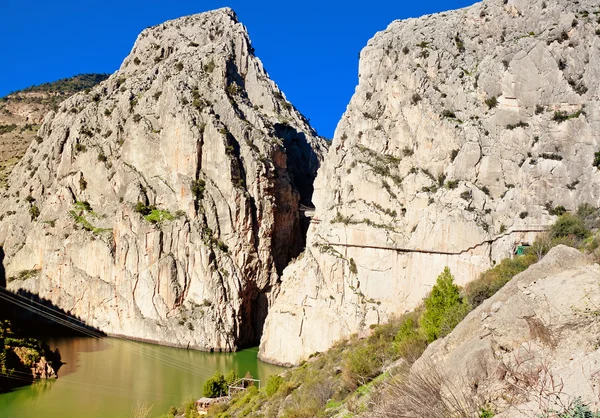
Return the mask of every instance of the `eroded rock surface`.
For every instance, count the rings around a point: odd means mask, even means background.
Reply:
[[[58,104],[75,93],[91,87],[109,77],[105,74],[83,74],[53,82],[27,88],[23,90],[14,92],[0,99],[0,188],[4,189],[6,185],[6,180],[12,169],[24,154],[33,140],[37,139],[36,134],[45,115],[50,109],[57,109]]]
[[[204,349],[231,350],[258,340],[273,287],[290,259],[298,255],[305,245],[298,204],[311,204],[312,184],[326,145],[268,77],[260,61],[255,57],[246,30],[229,8],[170,21],[143,31],[118,72],[86,94],[80,93],[62,103],[58,110],[47,115],[40,130],[41,144],[34,143],[9,177],[9,187],[0,204],[0,240],[6,254],[4,262],[9,289],[31,291],[104,332],[166,344]]]
[[[469,8],[392,23],[386,30],[377,34],[361,52],[358,87],[336,131],[335,138],[315,183],[316,213],[309,231],[306,253],[284,272],[281,293],[270,312],[259,356],[270,361],[292,365],[316,351],[325,351],[333,342],[417,306],[447,264],[461,285],[514,251],[516,245],[531,241],[553,221],[556,205],[573,211],[582,203],[600,204],[600,173],[595,155],[600,149],[600,108],[598,100],[600,73],[599,5],[592,1],[562,1],[486,0]]]

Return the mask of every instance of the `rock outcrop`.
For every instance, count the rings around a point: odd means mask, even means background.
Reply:
[[[531,241],[553,221],[558,205],[572,211],[585,202],[600,204],[600,134],[600,41],[597,2],[486,0],[468,8],[394,23],[375,36],[361,52],[358,87],[335,133],[334,140],[315,183],[315,213],[308,234],[306,252],[284,272],[281,292],[269,314],[261,344],[261,359],[292,365],[314,352],[326,350],[335,341],[418,305],[446,265],[462,285],[514,251],[516,246]]]
[[[8,289],[31,291],[105,333],[167,344],[209,350],[231,350],[258,341],[273,289],[284,267],[304,249],[304,236],[299,204],[310,205],[314,178],[327,145],[269,79],[260,61],[255,57],[246,30],[229,8],[174,20],[143,31],[119,71],[87,93],[76,94],[47,115],[39,132],[41,142],[32,144],[9,178],[9,187],[0,204],[0,241],[3,245]]]
[[[600,352],[597,338],[600,327],[597,318],[600,301],[600,265],[591,263],[579,250],[558,245],[545,258],[511,280],[506,286],[471,313],[446,337],[431,344],[420,359],[413,366],[412,373],[426,374],[433,366],[442,377],[443,391],[452,391],[457,399],[466,398],[477,399],[479,403],[493,406],[499,417],[535,417],[551,410],[560,411],[579,397],[595,411],[600,404],[597,388],[600,383]]]
[[[83,74],[77,76],[27,88],[23,90],[14,92],[0,99],[0,188],[4,189],[6,185],[6,180],[12,169],[25,153],[28,147],[35,138],[40,125],[48,111],[57,109],[59,103],[79,91],[88,89],[109,77],[104,74]]]

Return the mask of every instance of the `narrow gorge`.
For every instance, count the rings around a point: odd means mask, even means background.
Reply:
[[[310,205],[313,181],[327,146],[267,75],[260,61],[255,57],[246,30],[231,9],[220,10],[170,21],[143,31],[119,70],[104,82],[63,102],[46,116],[36,138],[11,173],[0,206],[0,241],[5,253],[4,263],[8,290],[32,292],[106,334],[169,345],[207,350],[230,351],[258,343],[269,304],[283,268],[304,249],[305,222],[299,210],[299,204]]]
[[[212,351],[234,351],[260,342],[259,358],[282,365],[294,365],[352,335],[367,335],[371,327],[418,306],[447,265],[462,286],[550,228],[557,215],[586,203],[600,207],[600,7],[592,1],[486,0],[464,9],[395,22],[374,36],[360,54],[359,83],[331,143],[322,139],[269,78],[235,12],[227,8],[173,20],[143,31],[118,71],[100,84],[69,98],[47,114],[36,137],[10,175],[0,203],[0,234],[8,290],[32,292],[106,334],[173,346]]]

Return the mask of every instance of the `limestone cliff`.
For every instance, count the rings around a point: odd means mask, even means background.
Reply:
[[[4,248],[8,288],[29,290],[106,333],[174,345],[211,350],[232,350],[258,340],[272,289],[285,265],[302,251],[304,244],[299,203],[310,204],[313,184],[326,144],[280,92],[254,54],[246,30],[229,8],[174,20],[143,31],[119,71],[87,93],[76,94],[47,115],[39,131],[40,143],[34,142],[9,178],[9,187],[0,204],[0,241]]]
[[[76,76],[27,88],[19,91],[13,92],[4,97],[0,98],[0,187],[5,188],[7,178],[14,166],[23,155],[32,141],[37,138],[36,134],[45,115],[51,109],[56,110],[61,102],[77,92],[90,88],[109,77],[105,74],[82,74]]]
[[[269,313],[259,355],[266,360],[293,365],[313,352],[326,350],[333,342],[417,305],[447,264],[461,285],[512,252],[523,242],[529,242],[552,222],[557,206],[575,210],[580,203],[600,204],[600,162],[596,154],[600,149],[600,35],[599,9],[597,2],[486,0],[468,8],[394,23],[376,35],[361,52],[358,87],[336,131],[332,145],[315,182],[315,215],[309,227],[306,252],[283,273],[281,293]]]

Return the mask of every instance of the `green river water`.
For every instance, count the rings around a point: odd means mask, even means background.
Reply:
[[[187,400],[201,398],[203,383],[217,370],[225,373],[232,369],[242,376],[248,371],[264,384],[269,375],[278,373],[283,369],[257,360],[257,348],[244,350],[236,353],[209,353],[172,348],[110,338],[101,339],[87,338],[66,338],[48,341],[50,346],[59,348],[64,364],[59,371],[59,378],[51,381],[40,382],[0,395],[0,418],[118,418],[132,417],[136,404],[152,406],[151,417],[156,417],[168,412],[170,406],[180,406]]]

